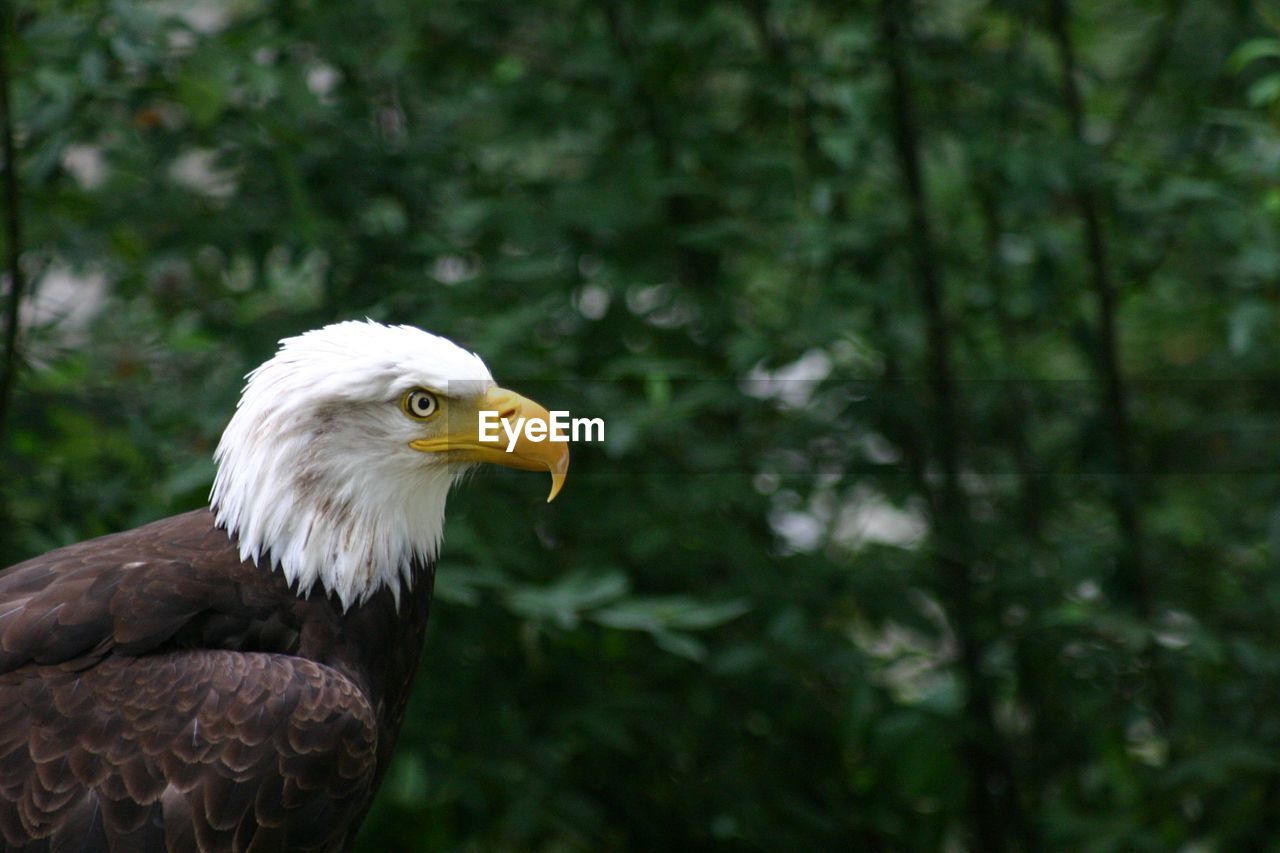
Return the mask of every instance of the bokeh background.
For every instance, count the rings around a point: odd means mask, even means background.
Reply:
[[[0,564],[203,504],[213,473],[210,455],[247,372],[284,336],[346,317],[419,324],[480,351],[503,382],[577,415],[605,417],[606,443],[578,446],[566,491],[546,507],[544,478],[487,471],[452,498],[431,631],[400,751],[361,838],[362,850],[1237,850],[1280,841],[1280,40],[1267,5],[1243,0],[970,0],[627,2],[616,0],[9,1],[0,6],[14,181],[3,194],[6,347],[0,380]]]

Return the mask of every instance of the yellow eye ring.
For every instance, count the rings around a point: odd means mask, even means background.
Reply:
[[[405,414],[417,420],[426,420],[435,414],[439,409],[439,401],[436,395],[424,389],[416,388],[405,393],[401,398],[400,407]]]

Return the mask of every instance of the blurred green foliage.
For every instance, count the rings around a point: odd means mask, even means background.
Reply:
[[[453,496],[425,660],[396,761],[361,837],[365,850],[942,849],[1233,850],[1280,840],[1280,495],[1275,366],[1280,355],[1280,42],[1264,11],[1251,2],[950,0],[849,4],[802,0],[514,2],[18,0],[6,6],[28,272],[35,285],[1,470],[0,563],[202,504],[212,477],[211,453],[246,373],[284,337],[341,317],[420,324],[482,353],[499,379],[556,407],[607,419],[607,443],[577,446],[566,492],[548,508],[541,479],[488,471]]]

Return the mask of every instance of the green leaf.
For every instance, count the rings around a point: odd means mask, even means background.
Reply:
[[[1266,106],[1280,100],[1280,73],[1267,75],[1254,83],[1247,89],[1247,98],[1250,104],[1256,107]]]
[[[658,646],[669,653],[697,662],[703,662],[707,656],[707,649],[702,643],[686,634],[664,631],[658,631],[653,634],[653,639]]]
[[[1266,58],[1280,58],[1280,39],[1270,38],[1257,38],[1246,42],[1234,51],[1228,61],[1228,66],[1233,72],[1238,73],[1251,63]]]
[[[627,592],[629,585],[626,576],[619,572],[596,574],[585,571],[569,573],[553,584],[541,587],[527,586],[513,590],[507,594],[506,602],[513,611],[527,618],[553,623],[562,628],[571,628],[576,626],[584,612],[619,598]]]
[[[663,598],[629,599],[593,613],[591,618],[603,625],[619,629],[658,632],[670,630],[703,630],[715,627],[743,615],[751,608],[744,601],[732,601],[713,604],[705,604],[686,597],[675,596]]]

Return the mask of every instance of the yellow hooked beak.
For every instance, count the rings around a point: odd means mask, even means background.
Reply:
[[[569,465],[568,437],[561,432],[552,440],[551,416],[543,406],[510,390],[493,386],[474,404],[452,400],[443,435],[411,441],[409,446],[418,451],[448,453],[451,460],[490,463],[523,470],[550,471],[552,482],[548,502],[554,500],[564,483]]]

